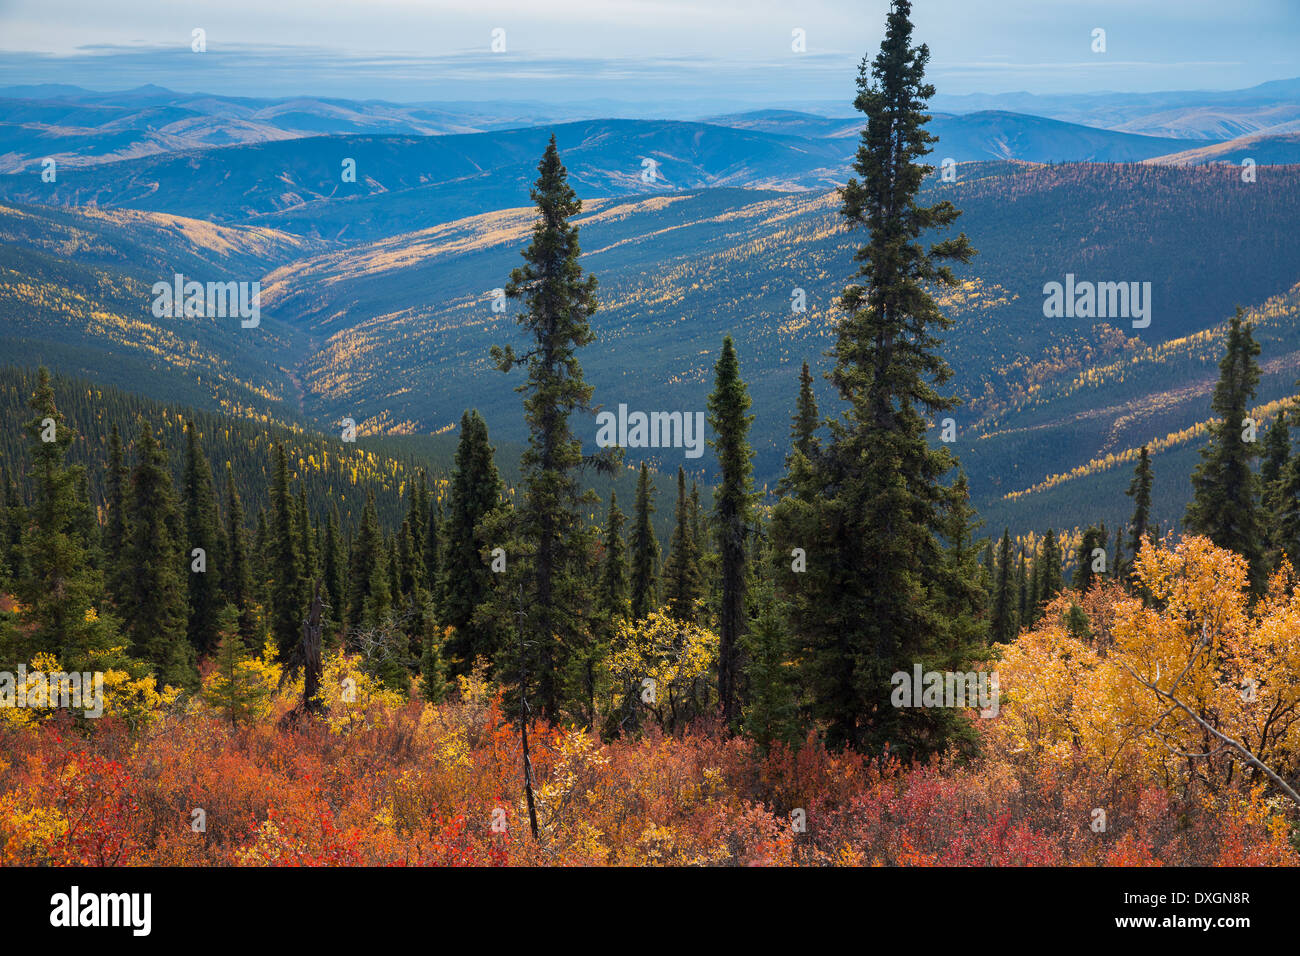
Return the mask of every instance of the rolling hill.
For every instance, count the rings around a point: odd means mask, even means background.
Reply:
[[[1217,162],[1240,165],[1247,158],[1259,165],[1292,164],[1300,163],[1300,130],[1289,132],[1274,132],[1253,134],[1214,144],[1201,146],[1147,159],[1147,163],[1171,165],[1193,165]]]
[[[118,162],[60,169],[55,183],[42,182],[37,165],[0,178],[0,195],[16,202],[140,209],[226,223],[258,224],[306,235],[353,241],[371,240],[492,210],[527,204],[537,158],[554,132],[576,189],[585,197],[612,197],[729,186],[772,189],[827,189],[845,181],[856,145],[857,119],[829,119],[784,110],[721,117],[714,123],[636,120],[597,120],[478,133],[425,136],[308,136],[209,149],[168,152]],[[939,138],[933,162],[1011,159],[1038,162],[1130,162],[1202,146],[1206,143],[1120,133],[1014,113],[980,112],[965,116],[935,116],[930,128]],[[355,163],[355,181],[344,182],[343,165],[349,159]]]
[[[945,302],[956,320],[944,353],[956,370],[955,387],[967,403],[958,420],[973,429],[1019,411],[1061,377],[1216,326],[1240,303],[1261,302],[1295,284],[1300,241],[1287,226],[1300,200],[1300,168],[1277,167],[1275,180],[1246,185],[1223,169],[1096,165],[1042,166],[990,163],[961,167],[958,184],[930,183],[930,197],[951,197],[964,211],[961,225],[980,252],[961,291]],[[839,295],[858,239],[840,225],[835,192],[780,193],[713,189],[648,199],[592,200],[579,218],[585,267],[599,277],[601,309],[592,320],[599,337],[582,360],[599,402],[632,407],[702,409],[716,350],[724,332],[734,335],[755,402],[759,476],[770,481],[780,468],[798,364],[806,358],[824,369]],[[378,429],[419,432],[447,426],[458,412],[458,396],[471,393],[494,427],[515,438],[517,398],[487,360],[488,346],[514,341],[511,316],[492,310],[492,290],[503,286],[530,229],[531,211],[525,208],[492,213],[372,243],[347,247],[281,266],[265,278],[267,309],[304,329],[321,347],[302,369],[305,408],[315,415],[348,413]],[[1151,283],[1154,303],[1150,328],[1134,330],[1128,320],[1044,318],[1042,288],[1065,275]],[[1091,456],[1096,449],[1073,446],[1032,466],[1058,470]],[[804,289],[807,312],[792,311],[794,289]],[[1249,242],[1239,241],[1239,222],[1251,222]],[[979,480],[991,494],[998,467]]]
[[[434,106],[306,97],[259,99],[174,92],[154,85],[104,94],[74,87],[45,85],[0,89],[0,172],[16,172],[45,157],[54,157],[61,166],[72,168],[178,151],[324,135],[430,135],[491,129],[502,123]]]
[[[1148,135],[1220,141],[1270,129],[1300,120],[1300,78],[1270,81],[1239,90],[1187,90],[1144,92],[1104,92],[1073,94],[1034,94],[1026,92],[991,94],[938,94],[930,103],[933,110],[957,113],[998,110],[1031,114],[1104,129]]]
[[[325,427],[349,416],[381,441],[413,441],[452,430],[466,405],[478,406],[501,442],[523,439],[515,383],[489,366],[488,347],[519,341],[510,310],[493,305],[531,229],[528,187],[549,126],[480,134],[309,137],[158,155],[61,171],[54,185],[29,175],[0,177],[0,192],[18,197],[0,206],[0,344],[11,355],[192,407]],[[1129,135],[996,111],[935,116],[940,145],[932,159],[969,150],[954,182],[927,181],[926,200],[953,199],[979,255],[943,304],[955,321],[944,346],[961,398],[958,447],[977,505],[1006,523],[1036,522],[1060,496],[1082,508],[1121,471],[1112,465],[1143,442],[1181,434],[1205,419],[1215,360],[1212,335],[1238,303],[1266,310],[1300,278],[1300,166],[1276,165],[1249,184],[1232,168],[1147,162],[1029,163],[1000,157],[1050,152],[1167,157],[1174,140]],[[596,341],[582,357],[598,403],[608,408],[702,411],[718,343],[734,335],[754,401],[758,478],[769,486],[780,473],[798,367],[805,358],[824,372],[841,290],[860,238],[844,230],[835,189],[856,144],[854,120],[766,110],[707,122],[589,121],[554,128],[585,209],[580,218],[585,267],[600,279]],[[215,320],[154,318],[149,289],[177,272],[194,278],[261,282],[263,323],[256,331]],[[1151,283],[1151,324],[1135,329],[1129,317],[1045,318],[1043,287],[1069,275],[1084,281]],[[1267,334],[1277,337],[1263,402],[1280,398],[1295,350],[1285,307]],[[707,481],[711,462],[653,450],[650,460],[669,473],[679,462]],[[346,155],[357,161],[357,183],[338,182],[337,170]],[[1174,461],[1194,444],[1195,434],[1160,451]],[[653,182],[640,178],[646,157],[658,164]],[[1188,342],[1201,344],[1194,360],[1176,358]],[[594,440],[594,421],[578,421],[579,435]],[[820,384],[823,409],[834,410],[828,386]]]
[[[242,329],[239,319],[156,318],[152,311],[154,282],[172,282],[176,272],[201,281],[254,281],[275,265],[326,245],[265,229],[217,226],[200,221],[134,211],[68,210],[46,207],[0,206],[0,353],[28,364],[45,364],[69,374],[199,408],[218,409],[243,417],[298,418],[301,409],[292,370],[308,343],[302,331],[265,315],[257,329]]]
[[[1208,437],[1210,402],[1223,352],[1226,321],[1200,333],[1131,352],[1111,362],[1062,377],[1038,391],[1026,405],[984,423],[982,433],[969,445],[956,449],[972,475],[998,475],[996,488],[984,489],[982,513],[991,528],[1043,528],[1105,521],[1113,528],[1131,514],[1131,503],[1125,496],[1140,446],[1149,444],[1156,479],[1152,496],[1157,519],[1168,529],[1180,520],[1192,493],[1189,476]],[[1261,380],[1253,407],[1261,441],[1265,424],[1296,399],[1300,365],[1300,286],[1245,311],[1260,347]]]
[[[691,123],[611,120],[475,134],[426,137],[319,137],[171,154],[65,171],[51,185],[30,174],[0,177],[0,192],[14,201],[135,208],[227,223],[254,223],[333,238],[376,238],[493,209],[526,204],[537,161],[553,132],[564,153],[574,187],[585,196],[618,196],[737,184],[774,188],[825,188],[840,182],[853,141],[819,141]],[[350,158],[356,163],[356,183],[342,182],[342,162]],[[647,159],[656,163],[649,181],[643,180]]]

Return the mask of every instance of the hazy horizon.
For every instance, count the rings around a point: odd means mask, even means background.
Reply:
[[[270,8],[244,0],[193,3],[181,10],[144,0],[128,0],[109,9],[83,0],[0,1],[0,87],[63,83],[109,92],[155,84],[175,91],[264,98],[310,96],[411,103],[500,101],[527,90],[527,101],[557,104],[699,102],[701,107],[848,103],[843,77],[879,45],[885,1],[724,4],[701,10],[681,0],[601,4],[578,0],[558,0],[543,7],[494,2],[466,5],[408,0],[285,2]],[[917,38],[932,49],[928,77],[944,96],[1023,93],[1042,95],[1237,90],[1300,74],[1293,51],[1300,46],[1300,9],[1281,0],[1258,0],[1229,10],[1206,0],[1144,4],[1067,0],[1046,7],[1034,0],[1013,0],[974,18],[961,0],[916,3]],[[205,51],[191,49],[193,29],[204,30]],[[1093,51],[1095,29],[1105,30],[1105,52]]]

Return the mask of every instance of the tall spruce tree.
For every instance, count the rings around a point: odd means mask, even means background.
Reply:
[[[1259,473],[1261,492],[1261,516],[1266,530],[1267,564],[1270,569],[1275,568],[1280,558],[1281,544],[1278,518],[1287,511],[1284,496],[1285,481],[1292,445],[1287,417],[1287,412],[1284,408],[1278,414],[1269,428],[1265,438]]]
[[[86,548],[89,564],[96,570],[100,570],[102,557],[102,536],[99,525],[96,505],[92,499],[87,471],[83,466],[78,474],[72,529]]]
[[[337,507],[333,507],[327,518],[325,533],[325,544],[322,559],[322,577],[328,603],[327,615],[330,622],[336,626],[343,620],[346,598],[344,584],[345,560],[339,526]]]
[[[694,622],[697,616],[697,603],[702,595],[701,575],[695,537],[691,525],[690,501],[687,495],[684,469],[679,466],[678,477],[678,492],[673,533],[670,540],[669,555],[665,562],[663,579],[665,594],[665,604],[669,614],[678,620]]]
[[[265,607],[270,607],[270,572],[271,562],[270,558],[271,540],[265,509],[259,508],[255,526],[253,556],[254,585],[257,602]]]
[[[1153,475],[1149,455],[1148,446],[1144,444],[1140,450],[1134,476],[1126,493],[1134,502],[1134,511],[1130,524],[1131,532],[1130,547],[1135,557],[1140,550],[1142,539],[1151,533],[1151,496],[1153,484]]]
[[[812,462],[820,451],[820,442],[816,434],[821,426],[813,385],[813,381],[809,366],[805,360],[801,369],[799,390],[796,403],[796,410],[791,420],[790,448],[785,461],[786,469],[777,486],[778,493],[782,495],[796,495],[808,499],[815,495],[815,482],[811,476]],[[779,602],[774,596],[774,604]]]
[[[187,636],[197,656],[205,656],[216,650],[221,625],[218,618],[226,602],[219,570],[225,561],[220,549],[219,520],[211,467],[202,449],[194,422],[190,419],[185,426],[186,446],[182,485],[185,535],[182,542],[187,564]],[[200,564],[195,549],[201,549],[203,560]]]
[[[818,446],[817,432],[821,425],[813,384],[813,379],[808,362],[804,361],[801,368],[799,393],[792,425],[792,447],[808,458],[812,458]]]
[[[105,478],[107,507],[106,523],[103,536],[105,557],[105,584],[109,601],[117,606],[126,583],[120,576],[128,570],[124,565],[123,556],[127,532],[126,519],[126,497],[129,480],[129,473],[118,426],[114,423],[111,430],[109,448],[109,459]]]
[[[126,466],[126,454],[122,447],[122,435],[115,420],[108,438],[108,467],[104,474],[104,503],[106,513],[104,523],[104,555],[110,565],[119,560],[122,552],[122,543],[126,536],[126,485],[130,478],[130,472]]]
[[[954,502],[954,489],[942,481],[956,463],[946,447],[929,444],[929,421],[957,403],[936,389],[952,376],[935,333],[950,326],[930,292],[958,283],[949,263],[969,261],[974,252],[964,234],[923,246],[921,234],[953,226],[960,212],[948,201],[922,207],[915,201],[930,167],[921,162],[936,138],[926,130],[926,102],[935,91],[923,78],[930,50],[913,44],[909,1],[896,0],[890,11],[879,55],[860,66],[855,104],[868,120],[853,164],[855,174],[843,189],[841,212],[851,226],[865,228],[869,237],[856,253],[857,274],[842,296],[831,378],[847,410],[831,423],[830,444],[817,461],[815,487],[800,508],[785,500],[777,508],[778,538],[807,552],[808,571],[790,578],[793,614],[804,644],[816,712],[826,723],[829,744],[877,750],[885,745],[908,756],[944,747],[940,717],[930,709],[893,707],[891,676],[941,653],[947,626],[931,601],[942,564],[941,529]]]
[[[304,609],[301,558],[296,526],[297,506],[291,493],[287,452],[283,443],[276,445],[276,457],[272,493],[272,512],[269,525],[266,557],[270,588],[270,604],[271,630],[282,660],[286,660],[299,640]]]
[[[630,542],[631,562],[631,612],[633,620],[643,620],[658,606],[658,569],[660,549],[651,518],[655,510],[654,493],[646,463],[642,462],[639,472]]]
[[[476,609],[487,600],[492,591],[492,573],[482,554],[492,546],[483,538],[483,521],[501,510],[502,487],[485,423],[476,410],[463,413],[450,490],[449,512],[446,528],[446,548],[442,563],[442,595],[444,623],[455,629],[448,662],[455,674],[468,673],[477,657],[483,656],[490,662],[496,659],[498,649],[492,646],[492,631],[474,622]]]
[[[413,549],[420,557],[422,566],[426,549],[424,541],[429,525],[429,495],[426,472],[422,467],[418,473],[417,480],[409,495],[407,519],[410,525]]]
[[[1094,552],[1101,550],[1100,565],[1105,566],[1105,550],[1108,542],[1105,527],[1090,526],[1082,533],[1076,554],[1075,569],[1072,587],[1081,594],[1087,594],[1103,571],[1097,569],[1098,557]]]
[[[308,602],[311,589],[311,582],[319,576],[319,555],[316,536],[313,531],[311,515],[307,504],[305,484],[299,481],[295,523],[298,534],[298,552],[300,564],[301,589],[300,594],[300,606],[304,608]]]
[[[1025,553],[1022,547],[1018,553],[1018,560],[1014,586],[1014,592],[1016,596],[1016,612],[1017,632],[1029,624],[1029,591]]]
[[[79,525],[83,469],[65,461],[76,434],[56,404],[49,372],[42,366],[29,404],[34,416],[25,426],[29,439],[31,507],[24,512],[15,504],[7,505],[12,519],[23,522],[20,528],[20,555],[13,560],[16,597],[24,607],[22,637],[15,646],[5,648],[18,659],[0,662],[6,669],[29,662],[34,652],[54,653],[65,670],[83,669],[112,638],[112,621],[97,621],[103,579],[90,561],[90,550]]]
[[[706,529],[706,517],[702,507],[697,483],[692,481],[690,504],[691,524],[692,533],[695,541],[696,552],[700,559],[702,565],[709,552],[708,540]]]
[[[428,661],[425,652],[430,644],[440,644],[437,638],[437,621],[424,584],[425,578],[422,556],[416,542],[412,524],[412,515],[408,514],[397,535],[398,594],[393,601],[401,607],[400,622],[406,633],[408,645],[421,663],[422,673]],[[436,648],[436,671],[427,690],[436,690],[438,681],[444,676],[440,648]],[[423,513],[417,507],[413,516],[417,521],[424,521]]]
[[[585,275],[579,261],[578,229],[571,220],[582,211],[582,203],[571,187],[552,134],[538,167],[538,177],[530,194],[538,209],[531,242],[522,254],[525,263],[512,271],[504,293],[524,306],[516,318],[529,336],[529,351],[518,356],[511,345],[493,348],[492,357],[503,372],[524,366],[528,377],[518,390],[524,394],[524,416],[530,440],[521,462],[524,492],[516,529],[525,542],[527,608],[522,623],[536,658],[531,669],[536,676],[538,715],[554,721],[575,695],[566,685],[573,670],[582,671],[591,651],[589,572],[595,536],[582,518],[582,509],[596,503],[595,495],[583,492],[579,479],[584,464],[608,464],[608,458],[584,458],[580,442],[568,423],[572,413],[590,411],[593,388],[585,381],[577,352],[596,339],[588,321],[597,309],[595,276]]]
[[[249,650],[257,648],[259,622],[257,610],[258,601],[253,572],[254,561],[244,525],[244,511],[235,484],[232,465],[227,462],[225,488],[226,514],[227,570],[224,582],[226,599],[236,609],[238,634],[244,644]]]
[[[1211,405],[1219,420],[1212,425],[1210,442],[1201,451],[1201,461],[1192,474],[1193,497],[1187,508],[1184,525],[1188,532],[1208,536],[1217,546],[1234,552],[1249,561],[1251,584],[1257,589],[1263,587],[1265,572],[1263,557],[1264,531],[1259,509],[1259,478],[1251,465],[1259,450],[1247,415],[1261,375],[1256,361],[1260,348],[1253,338],[1250,325],[1242,320],[1243,312],[1239,307],[1229,326],[1225,351]]]
[[[1004,534],[999,544],[993,598],[992,632],[993,640],[999,643],[1009,643],[1015,636],[1014,632],[1013,603],[1015,599],[1012,588],[1013,580],[1011,568],[1012,553],[1009,530],[1004,528]]]
[[[721,578],[720,557],[713,546],[714,540],[709,531],[709,517],[702,506],[698,485],[692,480],[690,504],[690,520],[700,572],[702,609],[701,623],[710,627],[716,627],[721,597]]]
[[[601,575],[600,595],[603,608],[611,619],[624,618],[630,614],[629,576],[627,556],[627,547],[623,534],[626,517],[618,507],[616,493],[611,491],[604,541],[605,552]]]
[[[1039,604],[1045,605],[1059,594],[1063,586],[1063,576],[1061,548],[1054,529],[1049,528],[1044,537],[1039,562],[1038,591],[1037,598]]]
[[[353,542],[349,563],[347,621],[349,628],[373,628],[383,621],[391,606],[387,553],[372,491],[368,493],[357,535]]]
[[[426,579],[426,586],[432,600],[441,613],[444,598],[442,586],[442,575],[441,571],[444,551],[443,538],[444,518],[441,500],[434,502],[431,497],[425,536],[423,540],[423,550]]]
[[[182,547],[183,526],[165,453],[148,424],[144,423],[137,446],[137,462],[131,476],[127,512],[128,537],[123,562],[132,571],[121,609],[133,655],[149,663],[162,682],[192,688],[198,685],[194,650],[187,638],[187,593],[185,577],[190,563]]]
[[[719,697],[724,725],[734,729],[740,715],[741,641],[747,621],[746,596],[747,548],[752,531],[755,496],[752,479],[754,453],[747,437],[754,417],[747,413],[752,403],[741,375],[733,341],[729,335],[724,338],[721,352],[715,366],[714,388],[708,399],[709,421],[715,437],[711,441],[718,458],[720,474],[714,502],[714,517],[721,564],[721,605],[719,617]]]

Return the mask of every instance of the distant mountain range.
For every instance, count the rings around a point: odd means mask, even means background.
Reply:
[[[258,99],[175,92],[152,85],[108,94],[66,86],[0,87],[0,173],[28,170],[47,157],[68,168],[194,150],[323,136],[436,136],[493,132],[555,124],[575,126],[612,120],[575,116],[575,108],[529,109],[517,104],[411,104],[319,98]],[[944,139],[943,150],[958,162],[1002,157],[1032,161],[1134,161],[1254,134],[1280,134],[1300,130],[1299,79],[1226,93],[1116,94],[1052,97],[1012,94],[935,97],[933,131]],[[705,124],[807,141],[812,163],[826,155],[824,139],[851,144],[861,120],[840,106],[838,117],[788,110],[766,110],[699,118]],[[665,121],[637,119],[651,132],[666,127]]]
[[[481,131],[505,125],[522,125],[548,117],[522,113],[512,122],[508,114],[478,114],[416,104],[352,101],[324,98],[259,99],[173,92],[153,85],[107,94],[66,86],[39,86],[0,88],[0,171],[13,171],[37,158],[52,157],[66,166],[108,162],[183,150],[335,134],[428,135]]]
[[[959,113],[993,110],[1024,113],[1117,131],[1180,138],[1201,138],[1221,141],[1260,132],[1284,133],[1300,129],[1300,78],[1270,81],[1251,88],[1225,91],[1173,91],[1146,93],[1103,92],[1084,94],[1033,94],[1025,92],[996,94],[937,95],[930,103],[932,110]]]

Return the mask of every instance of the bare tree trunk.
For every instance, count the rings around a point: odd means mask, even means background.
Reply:
[[[535,842],[540,838],[534,796],[532,767],[529,749],[527,728],[530,714],[527,699],[527,684],[526,651],[523,625],[524,617],[521,594],[517,618],[519,625],[520,681],[520,725],[525,791],[531,830]]]
[[[539,831],[534,798],[531,757],[530,759],[527,729],[528,708],[526,703],[521,696],[521,721],[520,725],[526,799],[528,808],[531,832],[535,841],[539,839]]]
[[[744,598],[745,530],[741,525],[729,501],[720,517],[720,524],[724,530],[722,540],[722,605],[720,611],[718,681],[722,720],[726,733],[734,732],[739,710],[737,695],[739,643],[744,627]]]

